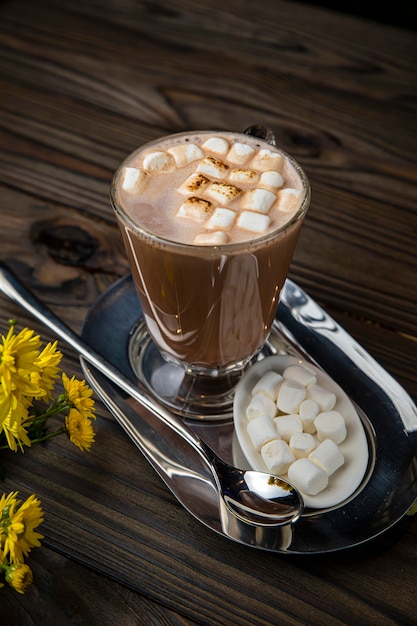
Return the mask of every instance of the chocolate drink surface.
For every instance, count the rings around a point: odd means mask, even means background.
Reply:
[[[262,140],[244,134],[202,131],[172,135],[142,147],[126,158],[115,175],[112,187],[112,201],[119,223],[147,326],[153,339],[164,356],[194,370],[223,371],[244,366],[262,347],[269,334],[309,200],[309,184],[303,172],[291,157]]]

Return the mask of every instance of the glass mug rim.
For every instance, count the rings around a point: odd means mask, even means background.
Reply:
[[[296,159],[279,146],[274,145],[261,138],[252,136],[242,132],[219,130],[191,130],[166,135],[146,142],[133,150],[123,159],[113,176],[110,189],[110,198],[112,206],[123,222],[140,235],[152,240],[162,246],[192,251],[198,250],[199,254],[210,254],[214,251],[230,254],[252,247],[262,246],[266,243],[277,238],[280,234],[285,232],[294,224],[304,217],[309,207],[311,199],[311,188],[309,180],[304,170]],[[117,200],[116,189],[120,173],[133,154],[141,152],[154,145],[159,144],[171,138],[178,138],[182,136],[201,135],[207,134],[212,135],[216,133],[248,138],[249,137],[263,144],[266,148],[275,149],[284,156],[295,170],[301,180],[304,197],[298,210],[287,222],[266,234],[236,242],[230,242],[222,244],[200,244],[179,242],[168,238],[162,237],[147,229],[131,218]]]

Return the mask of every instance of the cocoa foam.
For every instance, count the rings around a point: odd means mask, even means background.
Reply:
[[[178,134],[136,150],[120,167],[115,184],[117,200],[130,219],[144,229],[161,237],[182,243],[205,245],[219,245],[255,239],[282,227],[294,217],[301,207],[305,194],[302,178],[289,157],[277,148],[250,136],[232,133],[201,132],[193,134]]]

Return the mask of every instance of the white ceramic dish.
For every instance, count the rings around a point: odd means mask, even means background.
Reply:
[[[248,434],[247,429],[248,420],[246,416],[246,408],[252,397],[251,392],[254,386],[264,373],[272,370],[281,374],[287,367],[294,364],[308,365],[309,369],[313,369],[317,377],[317,384],[336,394],[337,400],[335,409],[344,416],[347,429],[347,436],[344,442],[339,445],[345,460],[344,464],[329,479],[329,483],[326,489],[314,496],[302,493],[306,507],[317,509],[326,509],[338,505],[351,496],[362,482],[368,465],[369,455],[367,438],[360,418],[352,403],[341,387],[334,382],[327,374],[313,365],[295,357],[284,355],[276,355],[265,358],[253,365],[243,377],[236,388],[234,403],[234,423],[236,435],[241,449],[245,457],[252,469],[264,471],[268,471],[262,459],[260,452],[255,449]]]

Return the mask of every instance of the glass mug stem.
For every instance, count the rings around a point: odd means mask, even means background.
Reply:
[[[309,183],[303,171],[293,158],[275,146],[275,135],[265,126],[251,126],[244,133],[198,131],[171,135],[145,145],[127,157],[116,172],[111,189],[111,198],[125,246],[143,314],[143,321],[132,344],[131,361],[138,374],[158,398],[179,414],[200,419],[217,419],[231,414],[234,388],[245,369],[264,349],[277,311],[280,292],[284,284],[310,198]]]

